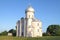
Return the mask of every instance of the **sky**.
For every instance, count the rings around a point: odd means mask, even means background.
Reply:
[[[25,10],[28,6],[30,3],[31,5],[35,10],[35,17],[40,20],[42,21],[42,28],[43,32],[46,32],[47,27],[52,24],[55,24],[60,25],[60,0],[0,0],[0,32],[7,30],[7,31],[11,29],[16,29],[15,26],[16,26],[16,22],[19,20],[20,20],[21,17],[25,17]]]

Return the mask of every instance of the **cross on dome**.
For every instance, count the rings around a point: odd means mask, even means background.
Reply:
[[[30,5],[29,5],[26,10],[26,12],[34,12],[34,8]]]

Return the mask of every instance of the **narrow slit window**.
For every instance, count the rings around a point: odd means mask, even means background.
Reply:
[[[30,14],[29,17],[30,19]]]
[[[39,23],[36,25],[39,26]]]

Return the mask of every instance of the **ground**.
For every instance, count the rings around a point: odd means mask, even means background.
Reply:
[[[46,36],[34,38],[28,37],[29,38],[25,37],[18,37],[6,36],[0,36],[0,40],[60,40],[60,36]]]

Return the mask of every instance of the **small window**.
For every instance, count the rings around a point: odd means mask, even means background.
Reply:
[[[29,28],[33,27],[31,26],[31,25],[27,27]]]
[[[29,17],[30,19],[30,14]]]
[[[41,27],[38,28],[43,29]]]
[[[39,29],[36,30],[39,32]]]
[[[31,26],[28,27],[31,28]]]
[[[33,15],[32,16],[33,18]]]
[[[36,25],[39,26],[39,23]]]

